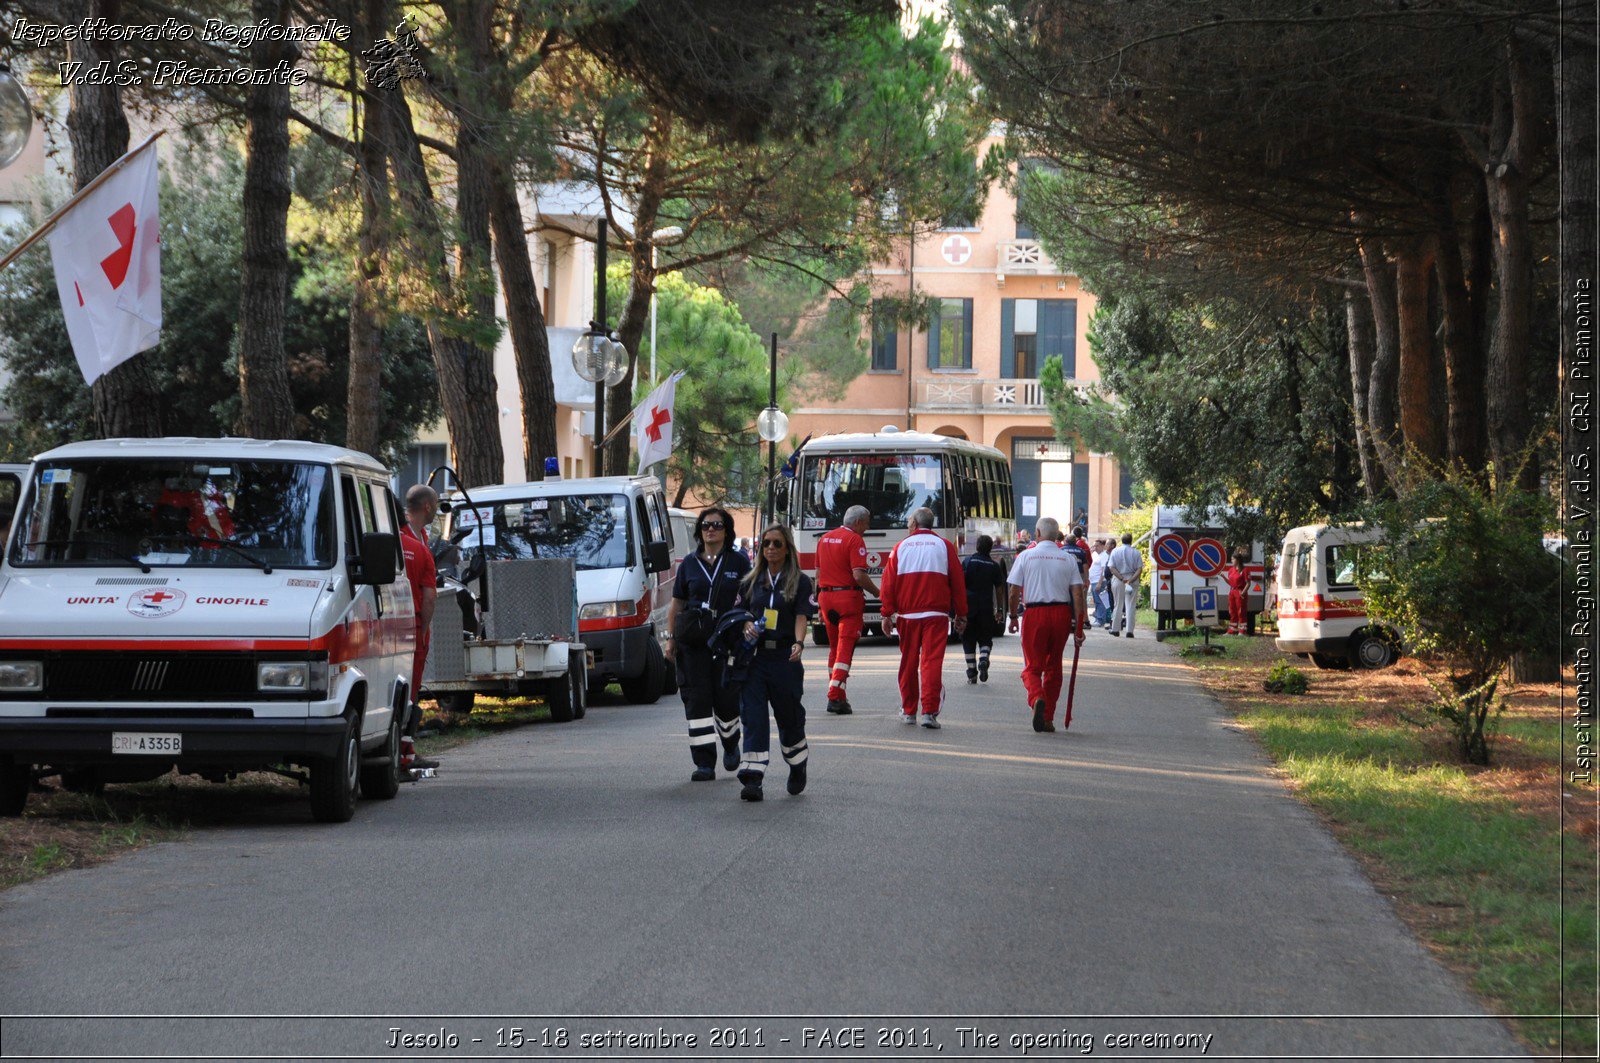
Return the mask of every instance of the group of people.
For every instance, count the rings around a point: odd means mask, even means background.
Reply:
[[[1036,732],[1053,732],[1063,678],[1062,656],[1069,638],[1081,645],[1090,620],[1089,589],[1105,593],[1110,629],[1131,636],[1142,558],[1128,534],[1116,548],[1103,541],[1092,548],[1078,529],[1067,536],[1053,517],[1038,520],[1035,540],[1019,553],[1009,569],[993,556],[993,539],[979,535],[972,555],[961,561],[953,543],[934,532],[934,511],[922,507],[909,515],[906,536],[889,552],[879,584],[871,576],[864,534],[872,523],[870,511],[857,504],[818,542],[816,586],[801,568],[789,528],[773,523],[759,537],[759,556],[753,561],[732,543],[733,518],[719,506],[700,511],[693,532],[698,547],[678,568],[668,617],[667,654],[676,670],[687,722],[694,782],[715,779],[718,744],[724,771],[737,772],[743,801],[760,801],[770,760],[771,722],[775,720],[790,795],[806,788],[808,752],[803,701],[805,634],[819,614],[827,635],[827,712],[851,715],[848,687],[855,645],[863,633],[867,595],[878,597],[883,632],[899,636],[900,721],[937,730],[946,699],[942,676],[948,634],[952,627],[962,640],[968,683],[988,682],[993,640],[1008,618],[1010,632],[1020,632],[1025,663],[1022,677]],[[1070,726],[1070,704],[1061,726]]]

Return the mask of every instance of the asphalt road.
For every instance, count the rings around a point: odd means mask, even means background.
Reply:
[[[448,752],[439,778],[407,787],[393,803],[364,802],[350,825],[315,826],[303,802],[277,805],[258,818],[0,895],[0,1053],[9,1054],[139,1054],[285,1057],[560,1054],[631,1058],[874,1055],[932,1059],[1016,1057],[1034,1036],[1032,1057],[1268,1058],[1437,1054],[1476,1059],[1521,1055],[1518,1045],[1413,938],[1326,830],[1284,791],[1248,738],[1232,729],[1168,648],[1143,633],[1133,641],[1092,634],[1084,650],[1072,730],[1038,736],[1021,699],[1018,640],[1000,641],[990,684],[967,687],[952,645],[945,729],[935,732],[898,723],[892,644],[863,646],[851,683],[857,713],[844,719],[821,713],[822,651],[809,646],[811,788],[789,798],[776,753],[765,803],[741,803],[732,777],[694,785],[678,699],[647,708],[602,703],[576,724],[538,726]],[[442,1048],[397,1046],[395,1030],[439,1038]],[[744,1051],[716,1050],[710,1031],[728,1026]]]

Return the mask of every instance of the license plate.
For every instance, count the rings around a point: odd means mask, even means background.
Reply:
[[[180,755],[182,751],[182,736],[178,733],[151,733],[113,732],[112,737],[112,753],[117,754],[156,755]]]

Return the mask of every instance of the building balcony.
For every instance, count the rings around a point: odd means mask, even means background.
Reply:
[[[1026,239],[1010,240],[997,243],[996,279],[998,284],[1003,285],[1008,275],[1052,275],[1060,272],[1056,266],[1045,254],[1039,241]]]
[[[1020,413],[1043,414],[1046,410],[1039,380],[1028,378],[979,379],[956,377],[939,379],[920,379],[915,382],[916,413],[944,412],[986,414]]]

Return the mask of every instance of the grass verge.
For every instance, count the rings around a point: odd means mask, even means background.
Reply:
[[[1273,649],[1270,638],[1219,637],[1227,655],[1188,661],[1244,728],[1257,737],[1302,799],[1319,812],[1412,929],[1539,1053],[1562,1051],[1563,1058],[1595,1059],[1596,1035],[1592,1012],[1596,989],[1596,834],[1594,790],[1562,784],[1560,686],[1531,684],[1516,688],[1491,747],[1492,765],[1478,769],[1460,761],[1448,733],[1426,713],[1431,694],[1421,664],[1408,660],[1379,673],[1318,671],[1304,662],[1310,689],[1305,696],[1264,693],[1261,683],[1271,665],[1286,658]]]
[[[310,817],[306,791],[297,781],[270,773],[247,773],[226,784],[213,784],[192,776],[168,775],[145,783],[107,786],[100,795],[65,791],[57,778],[49,777],[37,784],[22,817],[0,820],[0,891],[64,870],[91,866],[158,842],[177,840],[194,829],[255,823],[302,820]],[[550,719],[547,707],[541,701],[479,697],[471,715],[455,717],[443,731],[417,742],[420,751],[432,756],[478,738]]]

